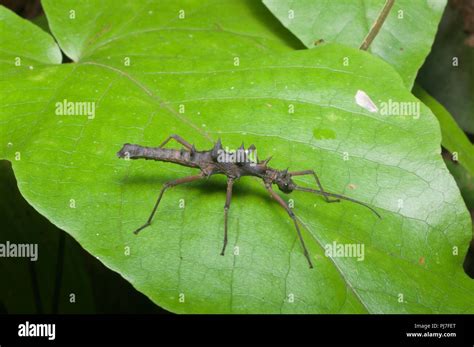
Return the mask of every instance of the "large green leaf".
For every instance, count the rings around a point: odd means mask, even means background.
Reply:
[[[203,3],[193,0],[177,6],[172,2],[147,3],[138,15],[133,1],[123,1],[112,9],[102,2],[43,1],[52,31],[74,63],[14,67],[11,54],[2,56],[0,158],[11,159],[21,192],[36,209],[78,240],[80,244],[158,304],[174,312],[474,312],[473,281],[463,273],[462,264],[471,236],[470,219],[459,193],[440,156],[440,131],[435,117],[422,104],[420,117],[384,115],[366,110],[354,102],[357,91],[364,91],[377,105],[388,100],[416,102],[392,67],[363,51],[331,44],[316,50],[292,51],[287,41],[279,40],[270,25],[256,24],[265,13],[255,3],[235,1]],[[119,160],[115,154],[125,142],[154,146],[175,132],[200,148],[208,149],[219,136],[229,148],[254,142],[261,157],[275,155],[271,163],[276,168],[315,169],[327,190],[346,194],[375,206],[382,216],[381,220],[359,205],[349,203],[327,204],[320,197],[304,193],[293,193],[294,210],[305,227],[303,233],[316,268],[309,270],[290,219],[257,181],[247,177],[236,183],[229,218],[229,247],[226,256],[220,256],[224,224],[225,178],[216,176],[200,183],[177,187],[166,193],[152,226],[137,236],[131,232],[146,220],[163,182],[191,174],[194,170],[157,162]],[[55,103],[63,100],[96,102],[96,117],[55,115]],[[325,256],[324,246],[333,242],[365,245],[365,258]],[[97,17],[88,23],[85,15],[81,26],[64,18],[71,8],[84,14],[90,5]],[[180,8],[184,8],[190,21],[176,19]],[[300,178],[299,184],[315,186],[311,178]],[[6,29],[3,36],[15,37],[18,33]],[[29,30],[32,37],[45,35],[39,30]],[[12,27],[20,19],[9,17]],[[129,56],[131,65],[123,65]]]
[[[318,46],[322,40],[326,42],[336,42],[356,48],[360,46],[387,0],[364,0],[360,1],[346,0],[263,0],[265,4],[279,20],[309,48]],[[396,0],[379,33],[368,50],[393,65],[402,77],[407,87],[411,88],[419,69],[430,51],[435,35],[438,24],[447,0]]]

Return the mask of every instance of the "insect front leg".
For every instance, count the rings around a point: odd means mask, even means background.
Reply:
[[[305,245],[299,226],[297,222],[296,217],[292,210],[288,207],[287,203],[272,189],[271,184],[266,184],[265,186],[268,191],[273,198],[284,208],[292,219],[294,223],[296,230],[304,252],[304,254],[308,262],[310,268],[314,268],[313,267],[309,254],[309,253]]]
[[[226,203],[225,201],[224,212],[224,236],[223,247],[221,253],[222,257],[225,253],[225,250],[227,245],[228,237],[228,211],[230,207],[232,195],[232,191],[234,180],[233,178],[228,178],[227,182]]]
[[[303,170],[305,171],[300,171],[290,172],[289,174],[292,176],[296,176],[311,175],[314,177],[317,184],[326,202],[330,203],[334,202],[338,202],[341,200],[337,199],[330,199],[329,197],[324,190],[320,181],[317,175],[314,170]]]
[[[200,175],[195,175],[182,178],[170,181],[165,183],[162,188],[159,194],[158,198],[150,215],[146,223],[136,230],[135,229],[134,233],[137,234],[142,230],[150,225],[153,218],[160,202],[164,193],[167,189],[180,184],[192,182],[200,179],[204,178],[203,174],[198,174]]]

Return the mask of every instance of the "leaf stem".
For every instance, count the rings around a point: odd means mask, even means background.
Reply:
[[[385,4],[378,17],[372,26],[370,30],[360,47],[361,50],[367,50],[372,42],[375,38],[386,19],[395,1],[396,0],[387,0]]]

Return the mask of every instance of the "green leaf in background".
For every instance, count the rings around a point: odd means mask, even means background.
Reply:
[[[455,183],[439,155],[441,136],[437,121],[426,106],[421,105],[419,117],[381,114],[382,103],[390,101],[417,102],[393,68],[379,59],[356,49],[331,44],[316,50],[293,51],[287,40],[278,39],[259,3],[237,1],[215,2],[148,2],[138,10],[135,1],[114,2],[113,12],[109,2],[43,1],[53,34],[65,52],[78,62],[60,65],[13,66],[14,54],[1,55],[1,70],[0,157],[12,161],[21,193],[42,214],[74,237],[82,246],[159,305],[174,312],[374,313],[379,312],[474,312],[474,282],[463,273],[462,265],[471,236],[470,219]],[[166,193],[152,226],[137,236],[131,233],[146,220],[162,183],[197,171],[169,164],[146,161],[122,161],[115,154],[125,142],[155,146],[175,132],[202,149],[208,149],[219,136],[225,145],[235,149],[243,141],[256,144],[260,157],[275,156],[271,163],[275,168],[316,169],[328,191],[345,194],[373,205],[383,215],[381,221],[360,205],[347,203],[327,204],[320,197],[298,192],[284,198],[293,200],[315,268],[309,270],[289,216],[268,195],[260,183],[248,177],[235,185],[229,221],[229,242],[227,255],[220,256],[224,224],[225,177],[213,177],[207,181],[174,188]],[[56,115],[56,103],[64,101],[95,102],[94,115]],[[325,256],[325,246],[335,243],[365,247],[364,258]],[[372,113],[355,102],[357,92],[362,90],[380,109]],[[9,16],[4,28],[15,27],[20,19]],[[6,29],[3,35],[14,41],[18,32]],[[300,178],[297,183],[313,187],[312,179]],[[29,37],[42,36],[42,31],[30,28]],[[93,9],[97,19],[92,19],[87,11]],[[76,19],[68,19],[73,8]]]
[[[440,123],[442,134],[442,144],[446,149],[452,153],[456,153],[457,160],[466,168],[471,175],[474,175],[474,147],[468,138],[447,110],[433,98],[422,88],[419,85],[415,84],[413,91],[414,95],[424,102],[425,105],[429,107]]]
[[[463,166],[453,162],[450,160],[445,160],[447,166],[451,173],[455,179],[458,185],[464,200],[469,210],[474,210],[474,178],[470,172],[466,170]]]
[[[344,0],[262,0],[269,9],[281,22],[285,26],[309,48],[318,46],[321,41],[339,43],[356,48],[360,46],[384,5],[385,0],[364,0],[360,1]],[[408,88],[412,86],[418,71],[430,51],[443,10],[446,4],[446,0],[397,0],[393,6],[390,13],[377,36],[369,48],[370,52],[388,62],[399,72]]]
[[[474,135],[474,47],[470,46],[464,42],[467,37],[463,30],[464,27],[461,15],[454,9],[450,6],[447,6],[431,52],[427,59],[425,64],[421,70],[417,81],[424,88],[452,114],[460,126],[469,133]],[[467,7],[468,2],[465,3]]]
[[[32,19],[31,22],[38,26],[39,27],[46,32],[50,33],[48,22],[46,16],[43,14]]]
[[[3,64],[12,62],[17,66],[27,66],[31,62],[46,64],[60,64],[62,59],[60,50],[52,37],[44,32],[38,29],[36,25],[27,20],[17,17],[17,15],[1,6],[0,11],[0,21],[1,45],[2,58],[6,58]],[[15,32],[14,36],[7,33]],[[5,72],[3,66],[1,72]],[[36,34],[31,35],[32,32]]]
[[[44,1],[43,5],[49,21],[50,27],[65,54],[75,61],[94,54],[105,56],[110,48],[120,45],[125,49],[135,48],[134,56],[149,48],[155,47],[160,43],[151,40],[165,39],[172,31],[176,45],[168,47],[166,53],[183,54],[191,52],[201,55],[205,52],[196,52],[195,42],[200,42],[199,50],[205,49],[214,54],[229,53],[245,44],[261,53],[272,51],[286,51],[301,47],[300,43],[271,16],[264,6],[251,0],[237,1],[207,1],[202,3],[195,1],[174,2],[170,1],[157,2],[149,1],[125,1],[119,7],[114,0],[106,0],[99,3],[95,1],[87,1],[79,6],[68,4]],[[139,37],[143,43],[140,51],[134,42]],[[223,41],[225,45],[215,43],[216,37]],[[161,58],[157,54],[154,58]],[[176,43],[181,40],[181,45]],[[246,18],[245,22],[240,18]],[[89,14],[94,12],[95,16]]]

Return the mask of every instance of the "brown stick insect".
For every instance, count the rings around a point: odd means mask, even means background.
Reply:
[[[362,202],[343,195],[328,192],[324,190],[315,171],[311,170],[288,172],[288,169],[284,170],[275,169],[268,166],[271,157],[260,162],[258,158],[252,159],[252,154],[256,153],[256,149],[253,144],[245,151],[243,143],[237,151],[233,153],[223,149],[220,138],[215,144],[211,150],[199,151],[192,145],[178,135],[171,135],[158,147],[146,147],[134,144],[125,144],[117,154],[118,158],[133,159],[143,159],[174,163],[183,166],[199,169],[200,173],[196,175],[180,178],[164,183],[151,213],[146,223],[133,232],[137,234],[142,230],[150,225],[165,191],[169,188],[185,183],[196,181],[217,174],[224,174],[227,178],[227,190],[224,208],[224,237],[222,250],[220,254],[224,256],[228,238],[228,212],[230,207],[234,182],[243,176],[254,176],[262,179],[266,189],[270,194],[286,211],[293,221],[306,258],[311,269],[313,265],[306,247],[295,215],[286,202],[273,190],[272,185],[277,185],[280,190],[286,194],[296,191],[308,192],[320,195],[329,203],[338,202],[342,199],[356,203],[366,207],[381,218],[375,209]],[[291,177],[309,175],[313,176],[319,189],[315,189],[298,186]],[[163,148],[172,138],[182,145],[183,150]]]

